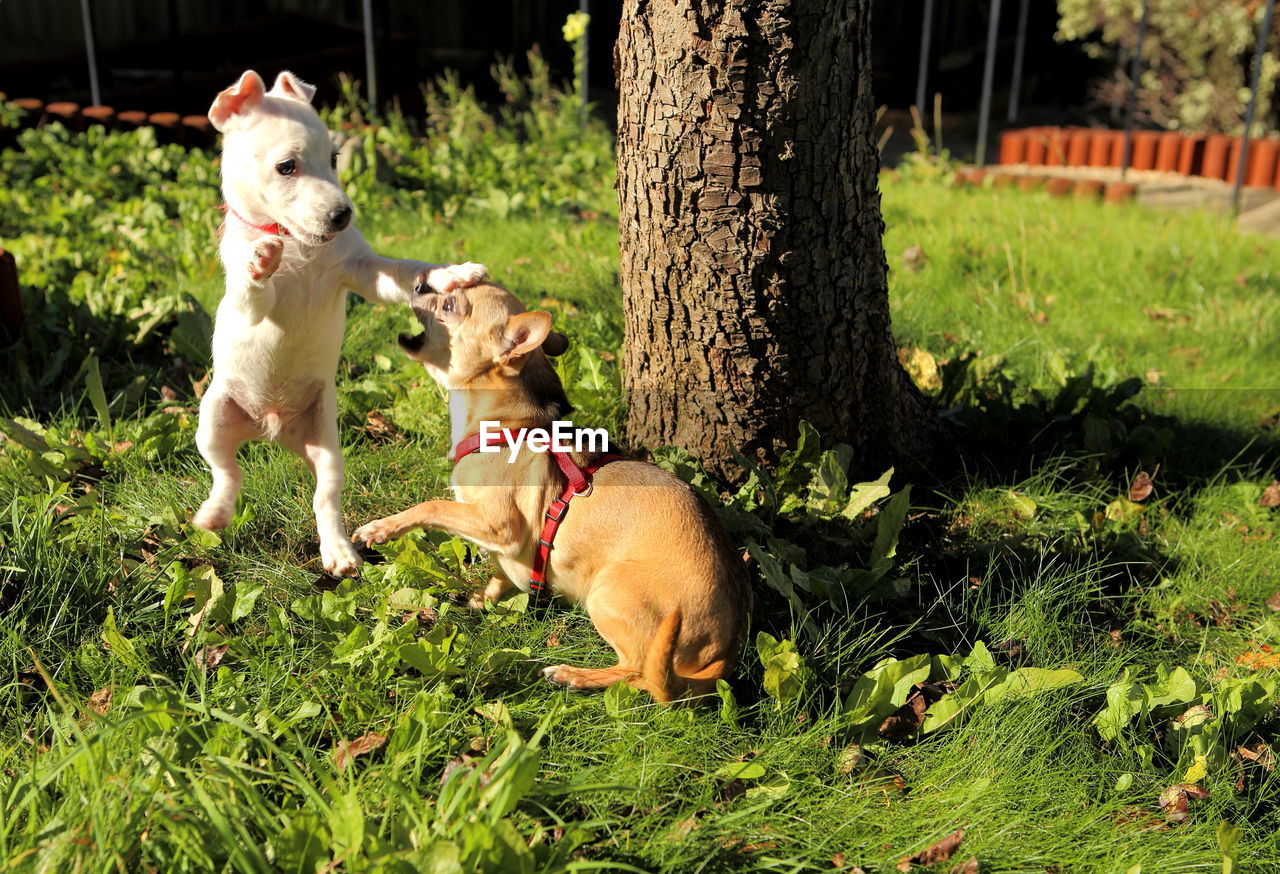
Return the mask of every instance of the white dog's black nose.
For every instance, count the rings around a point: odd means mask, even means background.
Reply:
[[[352,207],[349,205],[344,205],[331,211],[328,217],[328,221],[329,227],[332,233],[337,233],[343,231],[350,223],[352,216]]]

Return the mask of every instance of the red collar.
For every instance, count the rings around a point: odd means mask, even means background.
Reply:
[[[289,231],[278,223],[274,223],[263,225],[254,224],[243,217],[228,205],[224,203],[216,207],[220,210],[236,218],[243,224],[252,229],[257,230],[267,235],[284,236],[291,236]]]
[[[546,570],[556,533],[566,513],[571,499],[576,496],[588,497],[593,490],[592,476],[602,467],[614,461],[623,460],[623,456],[613,453],[605,453],[584,467],[579,467],[570,454],[548,449],[566,478],[566,484],[559,497],[553,500],[546,513],[543,528],[534,554],[530,577],[530,590],[536,598],[546,595]],[[480,450],[483,441],[480,433],[476,433],[465,438],[453,447],[449,457],[455,466],[463,458]],[[489,433],[488,446],[509,445],[505,432]],[[521,429],[518,433],[523,434],[525,429]]]

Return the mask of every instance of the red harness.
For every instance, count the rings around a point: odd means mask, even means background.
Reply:
[[[282,227],[279,223],[275,223],[264,225],[258,225],[251,222],[246,219],[233,210],[229,205],[224,203],[216,207],[220,210],[234,217],[249,228],[257,230],[269,235],[284,236],[292,236],[287,228]]]
[[[535,597],[546,596],[546,570],[557,531],[574,496],[587,496],[591,494],[593,486],[591,477],[602,467],[614,461],[623,460],[623,456],[613,453],[605,453],[584,467],[579,467],[569,454],[548,449],[568,482],[559,497],[552,501],[546,513],[543,528],[533,560],[530,579],[530,588]],[[480,450],[482,443],[481,434],[475,433],[461,440],[452,450],[450,458],[455,466],[464,457]],[[508,445],[508,441],[504,433],[489,433],[488,446]]]

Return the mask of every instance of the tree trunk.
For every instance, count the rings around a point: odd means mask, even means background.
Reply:
[[[624,381],[630,407],[627,437],[635,446],[683,446],[718,471],[732,473],[732,447],[771,462],[795,438],[804,419],[829,440],[852,444],[859,473],[879,473],[888,464],[911,467],[925,463],[937,433],[937,418],[898,364],[890,327],[871,88],[869,0],[626,0],[615,58],[619,90],[618,183],[622,286],[626,326]]]

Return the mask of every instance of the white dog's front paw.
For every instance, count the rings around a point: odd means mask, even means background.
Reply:
[[[208,531],[221,531],[229,525],[234,515],[234,504],[228,505],[224,503],[206,500],[191,520],[191,524],[196,527]]]
[[[455,289],[473,286],[487,277],[487,269],[482,265],[467,261],[467,263],[431,269],[418,277],[417,285],[420,289],[423,282],[436,292],[446,293]]]
[[[274,274],[281,264],[284,247],[284,240],[277,236],[267,236],[255,243],[253,256],[248,265],[249,277],[256,282],[263,282]]]
[[[331,541],[321,541],[321,557],[325,570],[333,576],[344,577],[355,576],[364,561],[351,543],[344,539],[338,539]]]

